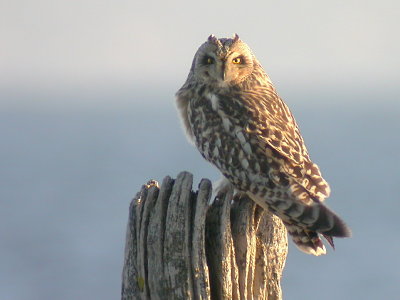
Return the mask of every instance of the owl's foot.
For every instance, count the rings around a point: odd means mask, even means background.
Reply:
[[[224,196],[230,189],[234,189],[233,185],[223,176],[220,179],[214,182],[213,181],[212,187],[213,185],[213,190],[212,195],[210,200],[209,205],[213,205],[212,204],[216,198],[220,198]]]

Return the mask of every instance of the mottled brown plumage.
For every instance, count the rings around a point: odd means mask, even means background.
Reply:
[[[302,251],[316,255],[325,254],[325,249],[320,239],[320,234],[324,235],[332,246],[332,236],[345,237],[350,236],[350,230],[338,216],[321,203],[329,196],[330,190],[326,181],[322,178],[319,168],[311,160],[295,120],[289,109],[278,95],[269,78],[247,45],[236,34],[233,39],[225,38],[221,39],[211,36],[199,49],[195,55],[189,75],[184,85],[177,93],[177,105],[188,137],[197,147],[204,158],[214,164],[237,190],[245,193],[261,206],[273,212],[283,220],[293,240]]]

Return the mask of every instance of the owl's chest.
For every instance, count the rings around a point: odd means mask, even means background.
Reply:
[[[226,160],[227,164],[237,160],[239,156],[248,155],[252,154],[251,146],[248,142],[248,137],[245,132],[246,120],[244,113],[239,113],[240,108],[235,109],[235,105],[230,99],[226,99],[222,96],[208,95],[208,97],[199,97],[191,100],[188,109],[188,118],[194,137],[196,145],[204,158],[214,163],[220,162]],[[240,154],[244,151],[248,153]]]
[[[212,94],[208,94],[208,96],[195,98],[191,100],[188,109],[188,118],[195,140],[197,146],[201,151],[209,145],[211,146],[215,145],[220,146],[230,143],[235,143],[229,136],[232,129],[241,127],[240,120],[234,118],[233,113],[228,111],[224,110],[224,106],[226,106],[226,101],[219,96]]]
[[[196,141],[200,141],[203,139],[207,139],[219,131],[221,126],[221,119],[217,112],[212,108],[212,103],[208,100],[204,98],[195,98],[190,101],[188,109],[188,116],[190,125]]]
[[[220,129],[229,133],[234,127],[239,128],[244,128],[247,124],[247,118],[246,109],[240,102],[240,100],[223,94],[205,93],[201,96],[194,97],[189,103],[188,112],[189,121],[193,130],[200,134],[201,133],[205,134],[212,133],[207,131],[208,128]],[[194,131],[195,136],[198,135]]]
[[[267,161],[260,152],[256,140],[248,134],[246,129],[247,123],[246,114],[237,108],[232,111],[229,110],[235,105],[230,105],[228,109],[224,109],[227,104],[222,102],[220,98],[215,99],[197,98],[191,101],[188,107],[188,118],[194,137],[196,146],[204,158],[212,163],[237,187],[245,190],[250,181],[266,183],[267,177],[263,175],[258,175],[262,172],[268,172],[269,167]]]

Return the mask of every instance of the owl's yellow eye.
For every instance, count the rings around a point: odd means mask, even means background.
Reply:
[[[237,64],[241,64],[242,62],[242,61],[241,57],[237,57],[233,59],[232,62],[232,63]]]
[[[214,59],[211,57],[206,57],[205,59],[205,63],[209,65],[209,64],[213,64],[214,63]]]

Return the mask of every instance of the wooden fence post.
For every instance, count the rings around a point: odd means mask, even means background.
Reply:
[[[201,180],[197,192],[192,191],[193,175],[187,172],[181,172],[175,181],[169,177],[165,177],[160,188],[156,181],[148,182],[131,202],[126,236],[125,255],[122,279],[122,300],[145,299],[234,299],[242,300],[259,299],[277,300],[282,299],[280,281],[287,253],[287,235],[286,230],[280,219],[259,207],[245,196],[239,194],[232,200],[232,190],[209,205],[212,189],[210,181],[206,179]]]

